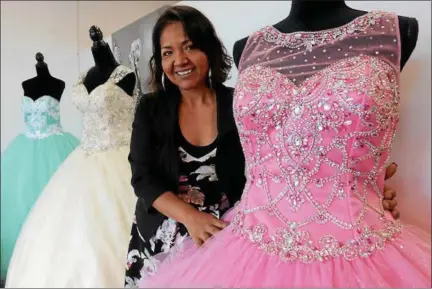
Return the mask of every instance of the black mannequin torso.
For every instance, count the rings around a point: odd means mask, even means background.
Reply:
[[[60,101],[62,95],[65,88],[65,82],[59,79],[52,77],[50,73],[47,65],[44,61],[44,57],[41,53],[37,53],[36,58],[37,62],[36,67],[37,76],[33,78],[26,80],[22,83],[22,87],[24,91],[24,96],[30,97],[34,101],[43,96],[47,95],[52,97]]]
[[[90,37],[94,42],[92,48],[91,48],[95,63],[95,66],[88,71],[83,83],[89,94],[97,87],[107,82],[115,68],[121,65],[116,60],[108,44],[102,40],[103,36],[99,28],[93,25],[90,29]],[[136,78],[134,73],[130,73],[118,82],[117,85],[125,91],[128,95],[132,96],[135,86]]]
[[[348,7],[343,0],[321,1],[293,0],[290,13],[286,18],[274,25],[276,29],[284,33],[290,33],[298,31],[316,31],[329,29],[341,26],[349,22],[358,17],[367,13],[367,11],[357,10]],[[400,66],[402,70],[414,50],[416,46],[418,35],[418,23],[416,19],[402,16],[398,16],[401,41],[401,61]],[[235,41],[233,48],[233,55],[234,61],[237,67],[242,53],[246,44],[248,37]]]

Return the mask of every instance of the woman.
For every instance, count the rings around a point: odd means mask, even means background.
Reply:
[[[183,6],[173,6],[164,12],[158,20],[153,31],[153,55],[150,62],[152,77],[151,82],[154,92],[143,97],[137,109],[133,127],[129,159],[132,170],[132,184],[138,199],[136,210],[136,220],[133,225],[126,274],[126,287],[135,287],[140,279],[142,267],[148,273],[155,273],[158,261],[153,256],[162,252],[167,252],[173,245],[181,243],[189,235],[198,246],[228,225],[218,219],[240,199],[245,183],[244,168],[244,157],[232,111],[233,99],[233,89],[223,85],[231,68],[231,60],[221,42],[218,38],[210,21],[201,13],[194,8]],[[388,199],[383,205],[396,216],[394,191],[389,188],[385,193]],[[396,165],[388,167],[388,177],[392,176],[396,170]]]

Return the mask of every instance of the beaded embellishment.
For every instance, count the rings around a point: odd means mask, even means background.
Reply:
[[[60,116],[60,103],[54,98],[50,96],[43,96],[34,101],[30,98],[25,96],[23,99],[22,108],[21,107],[24,116],[26,127],[25,135],[29,138],[34,139],[42,139],[54,135],[61,135],[63,132]]]
[[[284,261],[298,261],[306,263],[340,257],[349,260],[359,257],[367,257],[377,250],[383,249],[386,243],[397,237],[403,230],[402,224],[387,217],[383,208],[382,182],[386,166],[390,163],[391,149],[399,117],[400,96],[399,92],[398,49],[398,36],[395,27],[396,15],[383,12],[370,12],[339,28],[317,32],[283,34],[268,27],[255,34],[242,56],[235,93],[234,113],[246,161],[247,182],[232,225],[233,230],[246,237],[270,255],[275,255]]]
[[[300,32],[284,34],[280,32],[272,26],[267,26],[262,29],[263,34],[266,41],[293,49],[303,46],[309,51],[311,51],[313,46],[321,45],[327,43],[337,41],[342,39],[349,35],[360,32],[365,32],[368,27],[375,24],[382,16],[383,12],[373,11],[360,16],[349,23],[335,29],[331,29],[323,31]]]
[[[81,143],[81,147],[88,154],[109,150],[129,145],[131,134],[136,101],[136,95],[130,96],[117,85],[120,80],[133,71],[122,65],[120,65],[115,68],[107,82],[97,87],[89,94],[83,83],[86,74],[82,75],[75,86],[72,98],[73,102],[83,115],[83,131]]]

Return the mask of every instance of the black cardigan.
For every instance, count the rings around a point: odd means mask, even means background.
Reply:
[[[164,216],[152,207],[153,202],[163,193],[169,191],[178,193],[179,172],[178,143],[178,107],[180,100],[178,93],[161,93],[157,95],[149,94],[143,96],[138,104],[133,125],[129,157],[132,173],[131,183],[138,199],[135,212],[137,224],[141,234],[147,240],[154,235]],[[219,85],[216,89],[218,124],[218,135],[219,139],[216,160],[216,171],[221,189],[226,195],[232,205],[239,200],[243,191],[246,179],[244,173],[245,161],[233,115],[233,88]]]

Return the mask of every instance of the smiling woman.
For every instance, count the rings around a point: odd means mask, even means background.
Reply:
[[[209,70],[209,66],[206,54],[200,50],[196,49],[192,41],[188,39],[186,33],[184,32],[182,23],[176,22],[166,26],[161,36],[162,65],[164,72],[170,81],[177,85],[181,90],[187,90],[191,88],[196,88],[200,85],[207,85],[200,80],[207,78],[206,75]]]
[[[218,219],[238,201],[245,183],[244,170],[244,159],[232,112],[233,89],[223,85],[231,68],[231,60],[217,36],[211,23],[204,15],[191,7],[175,6],[167,10],[159,19],[153,31],[153,55],[150,61],[151,74],[150,85],[154,92],[143,97],[137,109],[133,129],[131,149],[129,158],[132,170],[132,181],[138,200],[136,208],[136,219],[132,227],[125,283],[125,287],[137,287],[142,268],[147,272],[156,272],[157,264],[153,257],[156,253],[167,252],[174,245],[182,242],[187,236],[191,236],[199,246],[227,225]]]

